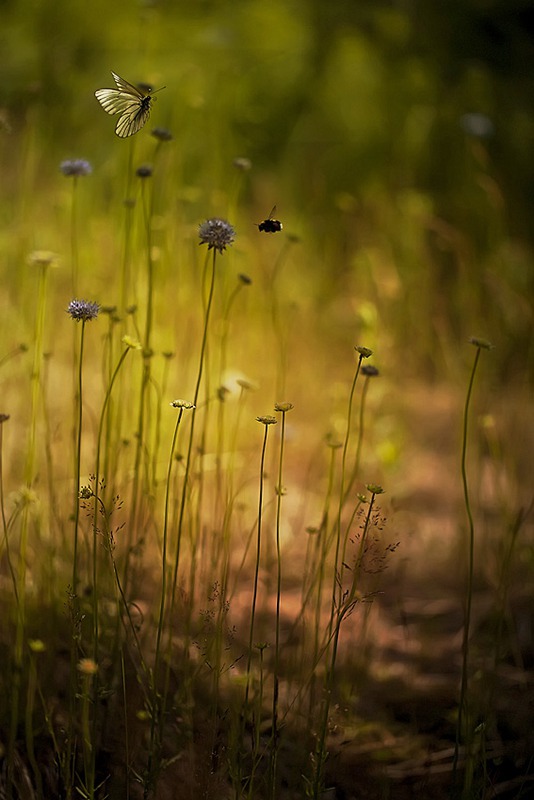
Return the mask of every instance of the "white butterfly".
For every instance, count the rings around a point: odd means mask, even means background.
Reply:
[[[120,138],[125,138],[135,134],[143,127],[149,118],[152,100],[152,91],[140,89],[112,72],[113,77],[118,89],[100,89],[94,92],[96,97],[106,112],[111,115],[120,114],[116,127],[115,132]]]

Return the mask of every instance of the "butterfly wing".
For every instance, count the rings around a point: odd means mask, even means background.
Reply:
[[[143,100],[132,105],[133,107],[126,110],[120,117],[116,126],[115,133],[121,138],[126,138],[136,133],[144,126],[150,115],[150,104],[151,98],[147,95]]]
[[[130,110],[139,106],[140,100],[134,99],[130,96],[125,94],[117,89],[100,89],[95,92],[96,97],[106,112],[112,115]]]
[[[113,77],[118,89],[100,89],[95,92],[96,97],[106,112],[111,115],[120,114],[115,131],[120,138],[125,138],[138,132],[145,125],[150,113],[151,98],[149,93],[144,92],[116,74],[112,72]]]
[[[116,74],[117,73],[112,72],[113,77],[118,88],[121,93],[124,93],[141,100],[145,97],[147,93],[130,83]]]

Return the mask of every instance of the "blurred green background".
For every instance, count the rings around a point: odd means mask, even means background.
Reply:
[[[58,0],[2,0],[0,34],[3,74],[0,90],[0,234],[5,302],[22,304],[23,289],[13,277],[26,253],[35,246],[61,250],[61,206],[67,206],[65,180],[57,171],[61,159],[78,156],[91,161],[100,193],[84,211],[91,220],[108,215],[114,181],[123,181],[128,144],[113,137],[114,121],[99,108],[93,91],[112,84],[111,69],[131,81],[166,87],[155,103],[148,127],[165,126],[175,135],[165,185],[155,203],[191,225],[214,213],[235,213],[239,229],[249,237],[275,202],[286,232],[300,240],[294,278],[333,330],[358,318],[362,326],[387,328],[389,342],[408,350],[412,367],[433,378],[448,361],[447,354],[470,334],[484,335],[498,345],[495,367],[504,380],[533,371],[532,337],[534,170],[534,4],[517,0],[377,1],[261,0],[149,2]],[[135,164],[151,159],[155,142],[144,132],[135,137]],[[253,164],[236,193],[235,157],[247,157]]]

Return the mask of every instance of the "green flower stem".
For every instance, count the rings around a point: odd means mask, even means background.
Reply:
[[[205,309],[203,333],[199,360],[199,364],[194,395],[187,453],[185,464],[177,530],[176,547],[174,562],[172,584],[168,613],[169,623],[167,649],[167,662],[162,697],[162,708],[165,708],[169,689],[172,658],[172,640],[173,636],[172,625],[173,614],[175,603],[181,552],[181,547],[185,516],[185,511],[189,488],[189,478],[192,466],[192,460],[196,415],[204,367],[205,355],[207,346],[210,315],[214,296],[216,272],[216,258],[217,248],[213,247],[213,254],[210,285]]]
[[[102,443],[104,426],[107,418],[107,410],[110,402],[112,390],[121,368],[131,348],[127,347],[121,355],[109,383],[104,400],[100,416],[97,439],[96,459],[93,498],[93,527],[92,550],[92,593],[93,615],[93,662],[98,665],[99,661],[99,600],[98,577],[98,538],[99,528],[97,522],[99,514],[103,516],[105,523],[105,507],[99,495],[100,489],[100,467],[102,452]],[[91,699],[93,708],[93,723],[92,727],[94,747],[91,754],[92,762],[91,774],[95,773],[97,714],[98,690],[99,686],[98,673],[96,673],[92,685],[93,695]],[[106,525],[100,532],[105,537],[109,537],[109,532]],[[111,549],[112,545],[111,541],[107,543]]]
[[[329,634],[329,638],[332,633],[336,608],[339,608],[341,603],[341,588],[339,585],[339,568],[338,568],[341,545],[341,526],[342,514],[345,498],[345,484],[347,456],[351,430],[352,408],[356,384],[360,370],[362,360],[364,356],[360,354],[350,391],[347,415],[347,423],[345,437],[343,445],[338,508],[336,523],[336,532],[335,534],[336,542],[332,583],[332,596],[330,618],[328,630]]]
[[[162,550],[161,592],[154,662],[154,670],[152,690],[153,694],[153,711],[151,720],[149,756],[146,774],[151,775],[152,771],[156,737],[157,731],[161,740],[164,717],[164,709],[159,706],[157,685],[161,653],[161,645],[165,616],[165,610],[167,586],[167,563],[168,541],[169,513],[172,472],[173,463],[178,433],[184,410],[184,406],[180,407],[173,434],[168,462],[165,495]],[[159,751],[159,741],[157,750]]]
[[[79,258],[78,237],[77,214],[78,177],[74,175],[72,181],[71,214],[70,226],[71,228],[71,280],[72,284],[71,289],[73,297],[78,297],[78,291]]]
[[[281,511],[283,490],[282,472],[283,468],[286,414],[292,407],[290,404],[276,404],[275,410],[280,411],[282,415],[278,477],[277,496],[276,525],[277,584],[275,638],[275,653],[273,685],[272,722],[272,737],[271,741],[269,778],[270,788],[270,797],[274,800],[276,783],[276,767],[278,747],[278,710],[279,688],[280,630],[281,587],[282,575],[280,536]]]
[[[264,435],[261,453],[260,466],[260,475],[258,509],[258,516],[255,566],[253,588],[253,595],[250,622],[246,674],[246,682],[240,739],[242,740],[247,719],[250,689],[252,656],[254,639],[255,617],[258,591],[259,575],[259,570],[261,554],[262,520],[264,485],[264,472],[269,423],[264,422]],[[248,798],[252,798],[254,787],[252,777],[249,786]],[[256,742],[259,736],[259,730],[255,727],[252,741]],[[256,714],[253,726],[260,726],[260,714]]]
[[[3,466],[3,424],[7,419],[7,414],[4,419],[0,414],[0,507],[2,520],[3,536],[3,543],[5,547],[6,555],[6,559],[11,577],[15,599],[17,606],[19,602],[18,597],[17,577],[15,571],[11,558],[9,539],[9,531],[13,518],[11,517],[9,523],[6,517],[5,509],[4,488],[4,484],[3,477],[4,473]],[[0,556],[2,555],[2,551],[0,547]]]
[[[360,465],[364,431],[364,416],[366,400],[370,381],[370,377],[366,376],[364,381],[359,412],[358,434],[355,459],[350,479],[346,488],[343,500],[345,504],[351,491],[358,476]]]
[[[174,607],[181,550],[181,544],[187,497],[189,486],[189,477],[192,465],[192,455],[197,406],[204,366],[205,356],[207,345],[209,320],[213,301],[216,271],[216,248],[213,248],[213,255],[210,286],[206,305],[204,326],[201,347],[197,377],[194,395],[190,430],[183,482],[178,524],[177,538],[170,607],[171,613]]]
[[[73,499],[74,505],[73,513],[74,521],[73,529],[74,539],[73,565],[72,582],[72,592],[76,596],[78,580],[78,539],[79,517],[79,498],[81,467],[81,447],[82,431],[83,409],[83,358],[86,320],[82,320],[79,351],[77,378],[76,413],[75,444],[75,468],[74,495]]]
[[[462,669],[453,764],[453,783],[456,782],[460,746],[464,734],[469,744],[471,735],[468,702],[468,692],[469,644],[471,617],[474,569],[475,528],[470,499],[467,472],[467,447],[469,412],[475,377],[480,356],[481,349],[488,349],[487,343],[472,339],[472,343],[477,347],[469,382],[464,409],[461,463],[461,471],[465,506],[468,522],[468,565],[462,649]],[[465,785],[463,797],[467,797],[471,788]]]

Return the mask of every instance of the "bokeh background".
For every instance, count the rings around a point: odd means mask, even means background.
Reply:
[[[465,585],[467,526],[460,470],[463,404],[475,351],[468,343],[470,335],[488,338],[496,348],[483,354],[470,417],[468,463],[476,526],[475,647],[503,669],[490,703],[503,744],[521,755],[498,762],[496,782],[531,777],[532,580],[534,561],[532,534],[534,215],[534,3],[523,0],[206,0],[135,2],[124,0],[0,0],[0,414],[9,414],[1,475],[9,516],[30,505],[33,526],[28,545],[28,591],[42,614],[29,619],[27,633],[48,642],[52,673],[61,659],[73,513],[79,494],[72,470],[74,371],[80,328],[64,313],[74,295],[109,307],[87,326],[84,362],[82,484],[90,483],[100,411],[124,331],[144,341],[149,272],[155,289],[148,370],[134,353],[118,386],[109,429],[108,492],[123,499],[140,580],[131,594],[148,621],[158,595],[157,570],[168,451],[175,420],[169,401],[193,398],[205,313],[205,249],[198,246],[198,224],[212,216],[227,217],[236,230],[235,243],[219,256],[199,419],[203,419],[198,474],[206,481],[203,514],[192,515],[207,543],[220,528],[213,479],[224,436],[235,473],[236,560],[257,520],[257,477],[261,431],[255,416],[272,412],[274,401],[295,403],[288,420],[282,531],[286,609],[296,608],[310,531],[318,531],[328,485],[329,443],[344,441],[356,345],[370,347],[381,377],[371,382],[364,419],[353,415],[353,433],[364,431],[358,485],[383,483],[387,541],[400,542],[370,615],[344,641],[347,667],[340,684],[339,726],[347,725],[346,797],[353,788],[354,765],[369,762],[369,720],[375,720],[385,746],[379,770],[390,758],[389,741],[417,740],[417,759],[394,777],[426,773],[428,752],[442,752],[449,773],[458,694]],[[137,136],[121,141],[93,93],[113,84],[111,69],[132,83],[145,82],[158,89],[149,122]],[[44,297],[39,297],[39,271],[29,255],[39,249],[57,254]],[[75,179],[60,172],[64,159],[87,159],[93,172]],[[269,237],[256,228],[274,206],[284,230]],[[10,574],[2,561],[2,601],[16,620]],[[2,719],[16,719],[9,705],[13,672],[5,670]],[[246,592],[234,601],[242,636],[251,601]],[[32,378],[32,356],[42,346],[45,357],[38,388]],[[13,631],[0,613],[0,644],[9,653]],[[274,510],[276,459],[271,455],[268,509]],[[37,451],[29,479],[24,478],[27,441]],[[484,694],[480,656],[471,691]],[[257,392],[241,397],[235,378],[247,379]],[[35,322],[47,306],[42,343],[35,334]],[[163,143],[150,134],[158,126],[174,137]],[[506,630],[506,646],[495,645],[495,629]],[[150,178],[135,175],[142,164],[153,165]],[[201,584],[197,599],[202,610],[209,596]],[[219,380],[234,392],[221,400]],[[139,411],[147,408],[143,439]]]
[[[493,363],[504,381],[532,368],[532,254],[534,103],[534,11],[531,2],[478,0],[443,2],[329,2],[301,1],[171,2],[4,2],[1,6],[0,49],[4,76],[0,88],[1,228],[4,282],[2,308],[24,308],[24,295],[16,289],[22,256],[35,245],[63,251],[57,224],[70,197],[57,167],[62,158],[85,157],[92,163],[99,192],[85,212],[94,234],[95,216],[110,214],[111,183],[125,177],[119,166],[129,144],[113,140],[114,121],[102,112],[93,95],[95,88],[111,85],[111,69],[131,80],[166,86],[155,101],[151,124],[169,128],[175,137],[168,163],[168,181],[160,189],[158,203],[169,212],[168,225],[195,222],[212,213],[228,214],[236,180],[235,157],[249,158],[253,168],[241,182],[238,216],[233,221],[247,238],[274,204],[288,232],[301,239],[300,256],[293,265],[294,289],[315,302],[320,315],[333,307],[338,325],[381,328],[372,332],[383,344],[404,343],[411,367],[435,378],[451,361],[450,350],[472,333],[484,334],[499,346]],[[136,161],[150,160],[152,143],[145,134],[136,141]],[[87,281],[86,290],[96,291],[98,283]]]

